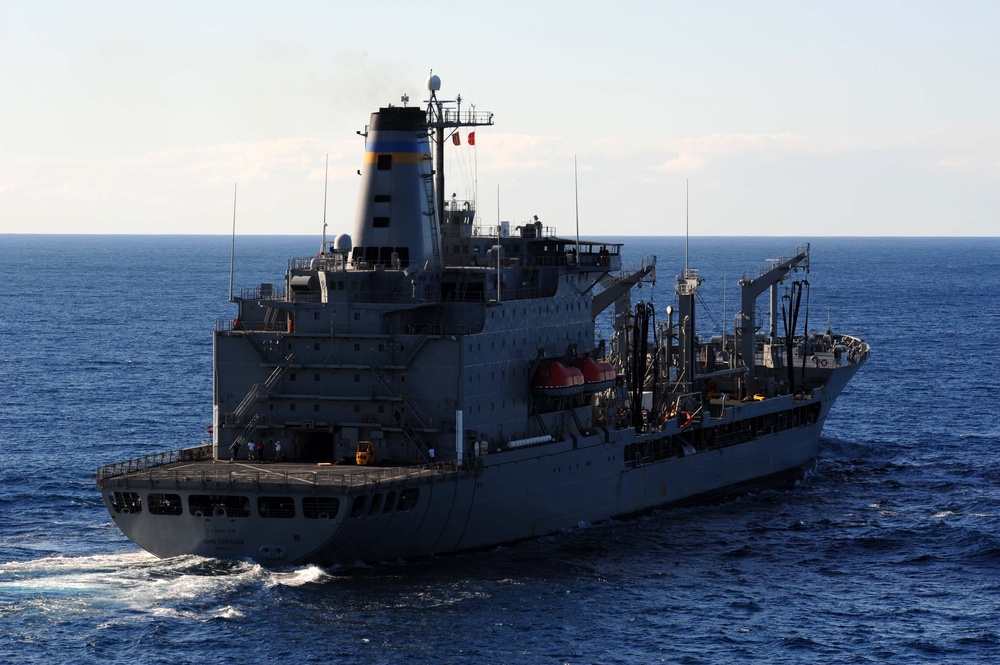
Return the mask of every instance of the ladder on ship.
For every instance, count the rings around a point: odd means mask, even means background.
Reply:
[[[269,307],[266,312],[264,320],[264,330],[271,331],[276,330],[279,314],[279,309]]]
[[[441,267],[440,230],[440,226],[441,220],[438,219],[438,215],[434,187],[433,173],[429,172],[420,174],[420,175],[427,201],[427,208],[424,214],[431,218],[430,228],[431,234],[431,240],[434,263],[434,267]],[[430,154],[425,157],[430,161]]]
[[[409,366],[413,360],[435,330],[440,332],[441,328],[441,323],[444,318],[444,313],[446,304],[443,300],[435,308],[431,323],[426,325],[421,328],[419,337],[414,340],[407,355],[402,362],[403,366]],[[386,384],[391,393],[392,387]],[[382,384],[385,384],[385,379]]]
[[[390,396],[399,397],[409,410],[409,413],[421,428],[427,429],[426,422],[413,400],[405,393],[397,393],[390,377],[380,366],[372,365],[371,370],[387,390]],[[406,437],[414,447],[425,463],[429,461],[426,455],[427,445],[423,442],[408,422],[402,425],[401,430]]]
[[[234,411],[229,416],[228,421],[237,424],[241,422],[243,418],[250,410],[253,405],[260,400],[265,398],[274,388],[281,379],[290,366],[293,359],[293,355],[289,354],[281,365],[277,365],[262,385],[259,383],[254,385]],[[259,414],[256,414],[251,420],[258,419]]]
[[[269,359],[269,354],[256,337],[253,332],[247,331],[243,333],[243,337],[259,357],[263,363],[267,363]]]
[[[238,445],[239,448],[246,444],[249,439],[251,439],[254,432],[258,424],[263,418],[260,414],[254,414],[254,415],[234,441],[234,446]]]

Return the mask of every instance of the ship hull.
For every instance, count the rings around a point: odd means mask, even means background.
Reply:
[[[523,540],[617,517],[633,515],[657,508],[714,500],[766,487],[787,487],[814,466],[823,419],[811,424],[722,448],[703,450],[652,462],[624,459],[628,444],[655,439],[655,435],[636,436],[632,430],[598,430],[594,435],[547,445],[543,451],[530,449],[483,457],[475,469],[467,472],[364,484],[336,493],[337,513],[306,516],[305,500],[318,490],[303,493],[287,486],[258,484],[259,490],[197,485],[136,477],[104,483],[103,497],[116,524],[137,545],[159,557],[193,554],[215,558],[250,559],[269,566],[316,564],[324,565],[408,559],[476,549]],[[247,510],[235,511],[220,507],[198,511],[183,510],[178,514],[153,514],[151,493],[168,496],[186,507],[210,497],[236,497]],[[112,492],[138,494],[147,509],[124,510],[112,500]],[[291,500],[294,506],[277,517],[264,511],[261,501]],[[401,505],[405,491],[412,505]],[[271,474],[282,465],[266,465]]]

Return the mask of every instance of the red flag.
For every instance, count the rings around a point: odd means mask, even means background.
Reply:
[[[468,143],[471,147],[475,145],[475,132],[470,132],[468,136]]]
[[[454,146],[455,145],[459,145],[461,144],[459,132],[455,132],[452,136]]]

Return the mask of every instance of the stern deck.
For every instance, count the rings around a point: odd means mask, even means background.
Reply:
[[[212,489],[226,492],[271,489],[295,493],[348,493],[363,488],[373,488],[388,484],[423,483],[449,479],[478,472],[476,466],[462,466],[449,462],[404,466],[358,466],[289,462],[259,462],[216,460],[211,458],[211,445],[205,445],[136,459],[99,468],[96,475],[96,484],[99,489],[126,489],[134,487],[171,489]]]

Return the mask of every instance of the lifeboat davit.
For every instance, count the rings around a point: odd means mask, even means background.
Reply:
[[[615,386],[617,372],[611,363],[595,360],[588,356],[573,359],[572,365],[583,373],[585,392],[599,392]]]
[[[583,393],[585,386],[585,381],[583,372],[575,367],[570,367],[554,360],[547,360],[541,362],[536,370],[530,386],[534,392],[551,397],[563,397]]]

